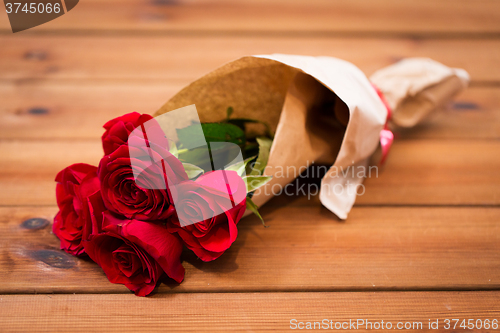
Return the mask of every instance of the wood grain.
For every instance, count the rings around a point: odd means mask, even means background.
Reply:
[[[428,321],[439,319],[441,332],[445,318],[500,319],[500,154],[500,66],[500,2],[493,0],[376,0],[311,0],[306,2],[299,0],[85,0],[63,17],[25,32],[12,35],[6,15],[0,15],[0,220],[0,332],[9,332],[250,331],[289,331],[291,319],[306,321],[365,319],[373,321],[423,321],[422,331],[428,329]],[[85,162],[97,165],[102,153],[99,139],[104,121],[127,112],[152,113],[184,85],[229,61],[249,54],[278,53],[334,56],[353,62],[367,74],[406,57],[429,57],[453,67],[465,68],[471,75],[474,87],[413,130],[399,132],[384,170],[365,181],[366,193],[359,197],[347,221],[340,221],[321,205],[317,197],[279,195],[260,210],[270,228],[264,228],[253,215],[239,222],[239,236],[231,248],[215,262],[203,263],[187,250],[181,256],[187,272],[183,284],[163,283],[151,298],[137,298],[126,287],[109,283],[101,269],[91,261],[74,258],[57,249],[59,241],[51,232],[51,221],[56,212],[54,174],[71,163]],[[317,178],[301,182],[307,186],[317,185]]]
[[[500,315],[499,292],[435,292],[367,293],[278,293],[159,295],[143,300],[132,295],[62,295],[2,296],[0,303],[0,324],[4,332],[23,332],[34,330],[41,332],[128,332],[146,331],[151,332],[182,331],[199,332],[220,332],[289,331],[291,320],[295,319],[299,322],[330,320],[334,323],[360,319],[372,322],[390,322],[394,329],[399,322],[410,322],[415,329],[405,330],[411,332],[429,331],[429,320],[434,321],[438,320],[439,329],[432,332],[451,332],[444,329],[444,318],[477,319],[497,319]],[[367,326],[360,326],[359,331],[365,331]],[[415,323],[422,322],[422,328],[418,327]]]
[[[396,204],[409,205],[413,204],[428,205],[498,205],[500,201],[500,177],[498,170],[500,159],[498,142],[493,140],[477,141],[462,140],[438,141],[410,140],[393,144],[385,169],[381,170],[378,177],[372,176],[365,180],[366,194],[358,197],[357,204]]]
[[[366,189],[365,194],[358,197],[356,204],[361,205],[383,204],[388,205],[498,205],[500,201],[500,155],[494,153],[500,150],[500,142],[491,140],[402,140],[394,144],[385,167],[377,172],[373,168],[370,177],[364,182]],[[103,155],[100,140],[71,141],[59,140],[14,140],[0,142],[0,182],[0,205],[55,205],[54,180],[56,173],[73,163],[88,163],[97,166]],[[311,184],[311,194],[317,188]],[[302,195],[299,187],[298,196]],[[350,169],[349,172],[360,170]]]
[[[80,2],[70,13],[28,32],[42,32],[77,33],[82,31],[90,33],[120,32],[126,34],[141,32],[166,32],[211,33],[215,32],[234,33],[277,33],[286,34],[323,33],[412,34],[435,35],[439,33],[454,33],[460,36],[467,32],[482,33],[499,33],[500,7],[497,1],[486,0],[470,2],[465,0],[427,1],[415,0],[407,1],[389,0],[375,1],[365,0],[337,1],[318,0],[302,1],[257,1],[243,0],[235,1],[219,0],[215,1],[203,0],[150,1],[112,0],[88,0]],[[0,20],[0,29],[9,32],[10,28],[6,15],[1,15]]]
[[[499,289],[500,282],[500,208],[463,208],[355,207],[346,222],[341,222],[316,202],[298,202],[292,197],[275,198],[260,211],[270,228],[264,228],[255,216],[244,218],[239,224],[239,234],[237,240],[227,252],[215,262],[203,263],[187,250],[183,254],[183,264],[186,269],[185,280],[180,284],[160,285],[159,293],[198,292],[281,291],[402,290],[460,290]],[[73,258],[58,250],[59,243],[46,224],[39,228],[26,228],[25,220],[33,218],[53,219],[57,207],[0,207],[0,293],[127,293],[125,286],[111,284],[97,265],[90,261]],[[45,260],[52,254],[52,261]]]
[[[247,55],[275,53],[296,54],[319,56],[333,56],[352,62],[368,74],[406,57],[429,57],[448,66],[463,68],[468,71],[474,81],[491,81],[498,82],[500,78],[500,68],[497,64],[500,57],[500,40],[476,39],[432,39],[406,38],[384,39],[378,38],[301,37],[251,36],[242,38],[238,36],[150,36],[146,37],[124,36],[64,36],[50,35],[42,37],[26,34],[0,35],[0,59],[0,80],[11,79],[21,83],[31,79],[118,79],[122,80],[155,79],[168,80],[177,79],[187,81],[193,80],[219,67],[225,63]]]
[[[420,124],[411,129],[398,132],[396,140],[409,139],[485,139],[499,140],[500,136],[500,87],[470,87],[454,99],[449,105],[432,114]]]
[[[0,100],[4,101],[0,106],[0,139],[26,139],[30,138],[47,139],[97,139],[103,134],[103,125],[109,120],[127,113],[136,112],[152,114],[162,106],[173,95],[189,83],[183,81],[175,83],[169,82],[145,81],[131,82],[92,80],[62,82],[58,80],[52,80],[41,82],[28,82],[24,83],[8,82],[0,83]]]
[[[73,80],[65,81],[55,80],[22,82],[8,81],[0,82],[0,119],[0,139],[94,139],[100,137],[103,132],[102,125],[110,119],[130,112],[153,113],[171,97],[190,82],[184,80],[179,82],[148,80],[129,81]],[[500,87],[471,87],[455,99],[453,103],[432,115],[422,124],[412,129],[399,133],[398,140],[413,139],[500,139]]]

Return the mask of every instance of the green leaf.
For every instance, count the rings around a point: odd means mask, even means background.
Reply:
[[[246,200],[246,208],[248,209],[256,215],[261,221],[264,227],[268,227],[265,223],[263,219],[258,210],[258,208],[256,204],[250,199],[252,198],[247,197]]]
[[[272,176],[259,176],[261,175],[253,176],[251,175],[243,177],[247,188],[247,193],[253,192],[254,191],[263,186],[267,183],[272,179]]]
[[[235,125],[227,123],[203,123],[201,124],[195,124],[181,129],[177,129],[177,133],[179,140],[183,145],[185,147],[191,147],[198,146],[201,141],[199,127],[201,126],[206,142],[230,142],[238,145],[243,146],[246,140],[244,131]]]
[[[210,156],[206,147],[207,146],[203,147],[197,148],[187,150],[185,149],[179,151],[179,160],[184,163],[192,164],[198,166],[207,171],[212,170]]]
[[[187,174],[189,179],[192,179],[204,173],[204,170],[201,168],[195,165],[188,163],[182,163],[185,170]]]
[[[268,138],[262,137],[256,139],[259,145],[259,154],[258,156],[255,164],[252,171],[251,170],[250,175],[261,175],[267,165],[269,157],[269,155],[272,143],[272,140]]]
[[[245,134],[243,130],[236,126],[231,124],[225,123],[208,123],[204,124],[201,124],[207,142],[229,142],[234,143],[241,146],[245,144]]]
[[[219,169],[235,160],[241,153],[241,148],[237,145],[230,143],[228,144],[224,143],[218,144],[212,143],[209,145],[187,150],[188,149],[183,149],[179,150],[179,159],[181,162],[193,164],[207,171],[212,171],[212,168]]]
[[[256,156],[255,156],[247,158],[243,161],[241,161],[226,167],[225,170],[234,171],[236,171],[240,177],[242,176],[248,163],[252,160],[256,158]]]
[[[200,137],[199,124],[194,124],[184,128],[178,129],[176,129],[179,144],[181,148],[188,147],[195,147],[200,145],[200,141],[203,142],[201,137]]]
[[[179,152],[176,143],[173,141],[169,140],[169,152],[177,158],[178,158]]]
[[[228,107],[226,113],[227,111],[227,118],[229,121],[229,119],[233,113],[234,111],[233,107],[229,106],[231,107]]]

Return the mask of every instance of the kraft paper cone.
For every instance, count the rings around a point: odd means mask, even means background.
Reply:
[[[156,114],[157,115],[192,104],[196,105],[202,122],[216,122],[225,119],[227,106],[232,106],[234,110],[233,117],[257,119],[267,123],[275,135],[265,175],[274,176],[272,180],[254,194],[253,200],[259,207],[313,163],[326,163],[332,166],[321,181],[320,199],[323,205],[342,219],[346,218],[356,199],[356,190],[365,177],[361,172],[341,172],[367,166],[370,157],[378,147],[380,132],[387,120],[387,110],[368,79],[357,67],[345,61],[329,57],[313,57],[275,54],[271,55],[245,57],[225,65],[188,85],[165,104]],[[427,59],[416,59],[408,64],[390,66],[386,72],[380,71],[374,75],[375,81],[400,116],[395,115],[396,123],[411,124],[459,91],[464,88],[465,71],[440,68],[440,75],[431,75],[423,69],[420,76],[409,68],[425,68],[432,72],[435,64],[430,65]],[[409,80],[406,89],[400,89],[397,82]],[[423,61],[428,65],[419,65]]]

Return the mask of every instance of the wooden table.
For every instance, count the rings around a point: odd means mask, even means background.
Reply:
[[[24,32],[11,34],[6,14],[0,13],[0,264],[0,332],[41,331],[45,332],[202,331],[289,331],[292,318],[300,322],[330,320],[334,323],[357,320],[423,323],[423,329],[437,320],[442,331],[445,319],[500,319],[500,2],[492,0],[476,1],[454,0],[251,1],[197,0],[83,0],[69,13],[49,23]],[[59,170],[74,162],[98,163],[101,155],[100,137],[105,120],[129,112],[152,113],[186,84],[226,62],[248,54],[281,53],[336,56],[355,63],[367,74],[408,56],[428,56],[447,65],[466,69],[472,77],[471,87],[418,128],[399,133],[386,166],[378,177],[366,180],[366,195],[360,196],[347,221],[341,222],[321,206],[317,197],[277,197],[261,210],[270,228],[264,229],[255,217],[244,218],[239,225],[240,234],[233,247],[216,262],[202,263],[187,251],[183,257],[186,275],[181,285],[161,285],[155,295],[147,298],[134,297],[124,286],[111,284],[96,264],[64,255],[49,227],[56,212],[54,176]]]

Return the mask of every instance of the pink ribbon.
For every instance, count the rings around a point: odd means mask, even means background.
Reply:
[[[388,127],[388,123],[391,117],[391,109],[388,104],[383,94],[377,86],[372,83],[372,85],[376,91],[379,97],[383,103],[387,110],[387,116],[385,124],[383,128],[380,133],[380,143],[382,152],[382,156],[379,164],[382,165],[385,163],[387,157],[391,147],[394,139],[394,135]]]

